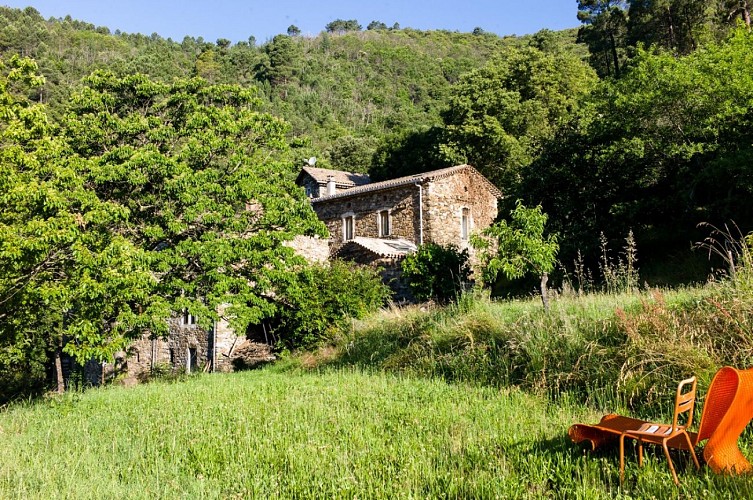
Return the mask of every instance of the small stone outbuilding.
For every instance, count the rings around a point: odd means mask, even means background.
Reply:
[[[89,362],[84,368],[86,383],[97,385],[117,378],[127,385],[133,384],[155,372],[184,372],[188,373],[207,372],[227,372],[239,367],[251,367],[271,361],[275,359],[270,346],[265,343],[253,342],[244,335],[237,335],[225,320],[216,322],[208,329],[199,325],[195,317],[185,312],[168,320],[168,337],[151,337],[146,335],[130,344],[126,350],[116,355],[114,363]]]

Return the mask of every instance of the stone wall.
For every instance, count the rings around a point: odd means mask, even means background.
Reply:
[[[307,196],[311,198],[316,198],[326,193],[326,186],[320,191],[320,186],[317,181],[308,175],[304,175],[301,181],[301,185],[304,189]]]
[[[237,348],[246,342],[245,336],[237,336],[227,322],[222,319],[215,324],[215,334],[210,327],[208,331],[198,325],[183,325],[177,316],[168,320],[168,338],[151,338],[147,335],[132,342],[125,351],[116,353],[114,363],[88,362],[84,368],[85,381],[95,386],[119,378],[126,385],[133,385],[156,369],[176,372],[195,371],[211,371],[213,360],[216,364],[213,371],[224,372],[233,371]],[[194,355],[195,359],[189,364],[189,355]]]
[[[245,335],[237,335],[226,320],[222,319],[215,324],[216,344],[215,358],[217,363],[215,371],[222,372],[228,372],[233,370],[233,360],[237,349],[245,340]],[[221,307],[219,312],[221,318],[226,312],[226,307]]]
[[[484,180],[477,175],[467,170],[429,183],[426,187],[424,197],[424,241],[430,241],[442,245],[454,244],[460,249],[468,249],[472,265],[477,264],[476,253],[470,245],[468,239],[461,238],[462,211],[464,208],[468,209],[470,217],[469,234],[479,232],[493,223],[497,215],[497,199],[489,190]]]
[[[305,258],[308,262],[315,263],[323,263],[328,261],[329,257],[329,243],[327,239],[323,239],[318,237],[310,237],[301,235],[297,235],[293,240],[284,244],[294,249],[297,254]]]
[[[330,233],[330,240],[333,246],[339,246],[343,241],[343,218],[346,214],[355,216],[354,236],[376,238],[381,237],[379,231],[378,212],[388,209],[390,216],[390,238],[403,238],[417,243],[419,237],[418,214],[416,213],[418,205],[418,188],[412,184],[391,189],[362,194],[355,196],[321,201],[313,203],[313,207],[318,216],[326,225]]]

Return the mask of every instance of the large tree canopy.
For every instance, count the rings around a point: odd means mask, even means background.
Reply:
[[[166,318],[185,308],[208,326],[222,312],[238,332],[276,312],[272,297],[293,278],[303,261],[286,243],[299,234],[325,234],[301,189],[294,184],[295,171],[288,159],[285,122],[256,110],[258,103],[252,91],[229,85],[210,85],[199,78],[159,84],[139,74],[120,79],[111,73],[95,72],[71,101],[62,128],[54,129],[47,120],[44,107],[19,97],[41,82],[31,61],[13,58],[0,74],[0,306],[0,366],[3,372],[38,378],[53,354],[60,375],[60,352],[68,352],[80,361],[110,358],[133,338],[144,333],[166,334]]]
[[[443,117],[446,128],[446,142],[442,148],[452,163],[469,162],[497,185],[506,189],[517,184],[521,167],[529,165],[540,153],[543,142],[552,137],[561,125],[570,119],[583,96],[591,91],[597,80],[594,71],[572,54],[565,52],[547,53],[533,47],[510,50],[481,69],[465,75],[456,86]]]
[[[73,98],[64,130],[74,152],[91,162],[86,183],[99,197],[126,210],[129,217],[113,227],[113,232],[147,251],[150,271],[158,279],[150,300],[155,308],[178,310],[185,308],[206,321],[215,318],[219,306],[229,303],[228,318],[239,332],[273,312],[268,296],[274,292],[276,284],[289,278],[291,266],[302,262],[285,243],[299,234],[324,233],[303,192],[294,183],[294,170],[284,160],[286,123],[256,109],[258,102],[251,90],[229,85],[209,85],[201,79],[178,81],[171,84],[158,83],[140,75],[119,78],[99,71],[87,79],[87,87]]]
[[[703,49],[681,58],[665,53],[640,51],[626,74],[619,81],[603,83],[591,103],[582,107],[580,117],[548,144],[542,157],[526,171],[522,195],[531,203],[541,203],[568,245],[565,253],[571,258],[579,245],[582,249],[602,231],[608,231],[613,238],[624,237],[632,227],[640,244],[652,243],[652,251],[666,251],[669,241],[686,245],[699,221],[720,223],[733,218],[745,231],[753,226],[753,212],[745,201],[753,195],[751,112],[753,106],[753,35],[742,28],[727,42],[709,44]]]
[[[0,76],[0,271],[0,373],[33,379],[43,373],[49,354],[55,353],[59,375],[61,351],[65,351],[83,361],[90,358],[105,358],[124,346],[125,338],[141,324],[141,316],[133,304],[146,301],[146,294],[155,282],[144,267],[145,254],[124,235],[112,233],[110,227],[126,222],[127,211],[117,204],[101,200],[86,185],[81,174],[88,169],[88,163],[72,154],[65,141],[53,134],[44,106],[30,103],[17,94],[40,83],[34,62],[12,57]],[[7,388],[13,381],[4,380]]]

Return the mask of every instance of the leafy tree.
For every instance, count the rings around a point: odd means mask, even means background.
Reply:
[[[344,261],[336,260],[326,265],[318,264],[304,266],[298,270],[282,291],[285,298],[284,304],[280,310],[278,331],[283,344],[289,348],[311,348],[327,341],[340,330],[346,328],[351,318],[359,319],[381,307],[390,297],[390,289],[385,286],[376,270]]]
[[[418,247],[416,252],[406,256],[401,264],[403,275],[417,300],[434,300],[445,303],[456,299],[469,279],[471,270],[468,264],[468,250],[459,251],[455,246],[444,246],[433,243],[428,243]]]
[[[294,25],[290,25],[287,29],[287,32],[288,36],[295,37],[301,35],[301,29]]]
[[[433,127],[425,130],[410,131],[387,136],[377,148],[372,157],[372,162],[368,172],[373,183],[374,182],[426,172],[440,168],[450,166],[450,161],[439,151],[444,138],[444,130],[439,127]]]
[[[86,81],[86,87],[73,99],[64,131],[75,153],[92,162],[87,177],[88,187],[102,199],[128,213],[128,220],[112,226],[112,232],[145,250],[151,274],[156,280],[146,303],[154,332],[163,332],[165,315],[186,308],[208,326],[221,305],[228,304],[225,315],[237,332],[248,326],[274,314],[274,305],[267,299],[288,280],[301,259],[284,243],[299,234],[323,234],[323,225],[318,221],[302,191],[294,183],[295,168],[285,160],[287,124],[258,110],[259,102],[252,90],[229,85],[209,85],[201,79],[181,80],[168,84],[155,82],[139,74],[121,78],[105,72],[95,72]]]
[[[197,57],[195,65],[195,71],[196,75],[207,80],[207,81],[214,82],[220,77],[221,69],[221,65],[218,61],[217,54],[214,50],[210,49],[204,51]]]
[[[268,57],[268,62],[262,66],[262,77],[274,85],[279,85],[289,82],[294,74],[295,68],[298,60],[302,55],[302,51],[300,45],[290,37],[285,35],[276,35],[271,42],[265,45],[264,50]]]
[[[376,148],[376,141],[372,138],[358,138],[351,136],[343,136],[336,140],[327,152],[327,156],[331,164],[339,169],[354,172],[361,172],[365,173],[371,165],[374,152]]]
[[[380,21],[374,21],[370,22],[367,27],[367,30],[387,30],[388,28],[386,24]]]
[[[573,258],[578,248],[595,253],[597,235],[604,230],[612,240],[634,228],[637,243],[648,260],[686,246],[682,242],[697,239],[696,226],[701,221],[723,222],[733,218],[745,232],[753,226],[753,211],[742,200],[752,196],[753,137],[751,123],[753,77],[748,69],[753,65],[753,37],[743,28],[724,43],[709,43],[704,49],[684,57],[639,50],[624,77],[615,82],[603,82],[591,101],[582,107],[578,117],[545,146],[542,156],[525,171],[521,194],[530,203],[540,203],[552,217],[553,228],[562,235],[563,250],[567,258]]]
[[[509,279],[521,278],[530,272],[541,277],[540,288],[544,308],[549,309],[547,289],[548,274],[554,269],[557,253],[559,248],[556,235],[544,236],[545,226],[548,218],[539,205],[531,209],[527,208],[518,200],[515,208],[510,213],[510,220],[501,220],[482,231],[481,235],[472,235],[472,245],[481,251],[483,275],[485,283],[493,283],[500,274]]]
[[[59,392],[64,390],[60,355],[65,351],[81,362],[91,359],[105,359],[123,347],[142,323],[143,316],[134,303],[143,302],[154,281],[145,265],[145,254],[125,238],[110,231],[111,225],[127,223],[127,210],[114,204],[100,201],[85,183],[84,173],[89,167],[88,162],[76,157],[62,140],[54,135],[44,106],[30,103],[17,94],[27,86],[39,86],[44,81],[36,75],[36,65],[30,60],[12,57],[7,66],[0,63],[0,177],[0,310],[0,378],[0,384],[15,386],[16,390],[30,388],[51,367]]]
[[[540,153],[543,142],[554,135],[559,126],[568,121],[578,107],[580,99],[591,91],[596,82],[596,77],[591,69],[574,55],[567,53],[545,53],[533,47],[508,50],[505,57],[499,57],[480,69],[467,74],[454,87],[448,108],[443,115],[446,137],[442,150],[449,163],[469,162],[496,184],[509,192],[519,183],[520,168],[531,163]]]
[[[361,31],[362,27],[357,20],[347,20],[337,19],[325,25],[325,30],[329,33],[333,33],[342,34],[346,33],[350,31]]]
[[[696,49],[704,38],[708,38],[711,32],[711,24],[715,13],[714,2],[695,0],[630,0],[628,14],[629,43],[636,44],[640,42],[648,46],[656,45],[671,50],[680,54],[687,54]]]

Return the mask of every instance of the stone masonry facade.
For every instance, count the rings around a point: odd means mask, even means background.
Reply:
[[[274,359],[269,346],[251,346],[245,335],[237,335],[226,321],[217,321],[211,329],[204,329],[192,320],[186,322],[184,318],[177,316],[168,320],[168,337],[153,337],[146,335],[132,343],[127,350],[116,354],[114,363],[103,363],[89,362],[84,368],[86,383],[96,385],[119,378],[126,385],[130,385],[157,371],[197,373],[204,371],[227,372],[238,366],[248,367]],[[259,359],[247,359],[249,350]]]
[[[326,224],[330,234],[330,253],[334,255],[344,243],[360,238],[387,240],[404,240],[415,245],[431,242],[445,246],[452,245],[461,250],[468,250],[472,265],[478,261],[475,252],[470,245],[470,235],[491,225],[497,216],[497,201],[501,196],[500,191],[470,165],[458,166],[377,183],[357,185],[346,189],[338,189],[333,194],[311,197],[312,205],[319,218]],[[304,170],[299,177],[299,185],[307,183],[321,185],[324,177],[331,177],[330,171],[318,168],[316,173],[320,178],[315,180]],[[388,257],[400,259],[400,255],[382,255],[376,257]]]

